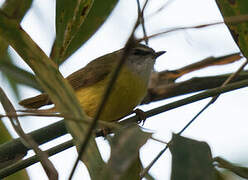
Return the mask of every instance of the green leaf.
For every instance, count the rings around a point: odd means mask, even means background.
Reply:
[[[10,84],[12,82],[15,86],[17,83],[20,84],[26,85],[28,86],[36,89],[40,91],[42,91],[42,89],[36,80],[35,76],[31,73],[18,67],[12,63],[12,60],[10,56],[8,55],[4,56],[6,57],[0,57],[0,71],[10,80]]]
[[[15,110],[14,107],[5,93],[0,86],[0,101],[4,110],[7,113],[5,114],[17,115]],[[11,162],[11,163],[15,162],[23,157],[24,154],[20,154],[16,155],[15,153],[14,158],[12,157],[9,159],[5,159],[7,160],[3,161],[3,159],[0,160],[4,162],[2,162],[1,162],[0,167],[1,168],[5,167],[7,165]],[[16,122],[16,118],[15,116],[11,117],[11,115],[9,118],[14,119],[12,120]]]
[[[214,168],[212,164],[212,158],[211,151],[207,143],[198,141],[191,139],[186,138],[175,134],[173,134],[172,142],[169,146],[169,148],[172,154],[172,167],[171,180],[200,180],[198,179],[205,180],[215,180],[215,172]]]
[[[139,175],[135,174],[131,175],[126,172],[130,172],[132,168],[135,163],[137,164],[137,158],[139,154],[139,150],[146,142],[151,136],[151,133],[147,133],[140,130],[141,129],[137,126],[131,126],[133,127],[125,128],[123,129],[118,132],[116,132],[114,137],[110,138],[109,140],[111,147],[111,155],[109,160],[107,164],[104,168],[101,173],[98,174],[98,179],[109,179],[107,180],[116,179],[125,179],[125,177],[130,177],[128,176],[136,177]],[[135,173],[139,169],[134,169]]]
[[[60,1],[56,1],[56,37],[53,48],[51,57],[56,63],[59,59],[59,61],[64,57],[68,47],[72,40],[79,31],[78,31],[87,16],[89,11],[91,8],[94,1],[95,0],[82,0],[74,1],[62,0],[58,0]]]
[[[16,1],[17,0],[6,0],[2,6],[1,8],[6,14],[12,18],[13,18],[20,22],[23,18],[24,16],[30,8],[32,4],[33,0],[18,0],[18,4]]]
[[[248,1],[244,0],[216,0],[217,3],[222,14],[224,18],[224,19],[231,16],[247,15],[248,13]],[[231,33],[233,38],[241,50],[241,51],[245,57],[248,57],[248,23],[244,23],[232,24],[227,23],[227,25]]]
[[[16,115],[16,112],[13,105],[12,104],[5,93],[0,86],[0,101],[4,110],[5,110],[6,114],[9,114]],[[23,157],[24,157],[25,154],[22,153],[18,154],[18,153],[11,156],[13,157],[1,157],[0,160],[0,169],[7,166],[8,165],[15,162],[19,160]],[[4,126],[0,127],[3,129],[4,129]],[[11,118],[13,117],[8,117]],[[0,137],[3,138],[5,137]],[[12,118],[14,119],[16,118]],[[12,120],[14,121],[16,120]]]
[[[17,22],[21,22],[24,16],[30,8],[32,4],[33,0],[18,0],[18,4],[16,1],[17,0],[6,0],[2,6],[1,9],[5,14],[12,18],[17,20]],[[5,53],[6,53],[8,47],[8,43],[2,38],[0,36],[0,45],[1,43],[0,50],[0,56]]]
[[[9,63],[7,64],[12,64],[12,59],[4,52],[0,54],[3,56],[0,56],[0,70],[2,74],[6,79],[10,86],[12,91],[14,92],[14,96],[15,95],[17,99],[20,99],[20,96],[17,84],[15,80],[11,78],[12,75],[13,77],[12,72],[9,77],[9,74],[6,72],[7,68],[2,64]]]
[[[60,64],[73,53],[85,43],[98,29],[104,22],[110,14],[113,9],[117,3],[119,1],[117,0],[95,0],[87,17],[84,21],[80,26],[77,26],[77,30],[75,31],[74,32],[73,37],[69,37],[71,38],[70,44],[69,42],[67,49],[63,49],[63,48],[62,44],[65,39],[64,34],[66,26],[66,22],[68,23],[71,18],[73,10],[73,6],[75,10],[75,3],[71,3],[75,1],[68,1],[70,2],[70,6],[69,7],[64,4],[61,3],[57,5],[56,10],[56,30],[57,32],[56,37],[51,54],[51,58],[56,62]],[[59,6],[63,6],[70,9],[66,9],[63,14],[62,8]],[[65,19],[65,20],[60,19],[63,15]],[[81,13],[80,11],[77,13]]]

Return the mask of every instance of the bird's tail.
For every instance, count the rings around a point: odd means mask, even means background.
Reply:
[[[43,106],[47,105],[52,104],[52,103],[48,95],[46,94],[43,94],[33,97],[25,99],[19,102],[19,104],[27,108],[33,109],[37,109]]]

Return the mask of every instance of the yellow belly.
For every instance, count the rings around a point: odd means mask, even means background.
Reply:
[[[117,120],[128,114],[132,112],[135,107],[140,104],[146,94],[147,88],[147,84],[143,81],[142,77],[139,77],[123,67],[113,88],[105,106],[99,119],[103,121],[112,121]],[[95,85],[80,89],[76,91],[76,95],[78,98],[83,109],[89,117],[94,117],[95,114],[98,108],[99,103],[100,103],[107,84],[111,76],[108,76],[107,78],[95,84]]]

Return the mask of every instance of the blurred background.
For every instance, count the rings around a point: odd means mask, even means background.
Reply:
[[[247,151],[248,147],[248,143],[245,139],[248,133],[247,128],[248,123],[245,113],[248,106],[247,99],[247,88],[246,88],[224,94],[193,123],[183,134],[184,136],[207,142],[210,146],[214,156],[220,156],[232,162],[238,163],[242,165],[248,165]],[[169,70],[173,70],[203,59],[212,56],[216,57],[231,54],[239,51],[228,30],[224,24],[220,24],[199,29],[195,29],[181,30],[159,36],[150,40],[148,45],[157,51],[166,50],[166,54],[158,58],[155,67],[155,71]],[[111,15],[103,25],[91,39],[86,42],[84,46],[74,53],[60,68],[61,73],[66,76],[83,67],[89,62],[95,58],[123,47],[129,36],[137,17],[137,5],[135,0],[120,0]],[[145,12],[145,23],[148,34],[153,34],[177,27],[191,26],[222,21],[222,17],[214,0],[206,0],[202,1],[196,0],[158,0],[149,2]],[[41,48],[49,56],[55,35],[55,0],[34,0],[31,8],[22,21],[21,26]],[[153,117],[146,120],[144,128],[150,132],[154,133],[153,136],[161,140],[168,142],[173,132],[178,132],[209,101],[209,98],[196,103],[190,104]],[[50,158],[54,164],[59,173],[60,179],[67,179],[73,164],[76,158],[76,149],[73,147]],[[243,61],[242,60],[228,65],[207,68],[182,77],[178,81],[189,79],[195,77],[223,74],[233,72],[237,70]],[[171,156],[168,150],[151,169],[150,171],[155,179],[169,179],[171,167]],[[12,101],[17,109],[22,109],[18,104],[19,100],[39,94],[39,92],[25,86],[18,86],[21,96],[18,100],[6,82],[5,77],[0,76],[0,85],[5,91]],[[141,148],[141,159],[145,168],[166,145],[150,140]],[[22,118],[21,122],[26,132],[43,127],[58,120],[49,118]],[[27,168],[29,174],[31,179],[45,179],[47,178],[39,163],[38,163]],[[97,138],[97,142],[105,161],[107,161],[110,154],[110,149],[107,142],[104,138]],[[141,106],[141,110],[148,110],[188,96],[186,95],[165,100]],[[81,162],[75,174],[74,179],[89,179],[86,169]],[[32,71],[15,52],[12,48],[9,48],[11,55],[15,60],[15,64],[30,71]],[[70,139],[70,135],[66,135],[42,146],[45,149]],[[5,123],[14,137],[17,137],[15,133],[11,128],[6,118]],[[142,29],[139,27],[136,34],[138,37],[142,37]],[[232,175],[231,179],[238,179],[236,175]],[[0,0],[0,5],[5,1]],[[1,113],[5,112],[1,109]]]

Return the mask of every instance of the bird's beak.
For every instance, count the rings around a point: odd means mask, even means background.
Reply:
[[[154,58],[157,58],[165,53],[167,51],[158,51],[160,52],[156,52],[154,56],[156,57]]]

